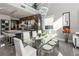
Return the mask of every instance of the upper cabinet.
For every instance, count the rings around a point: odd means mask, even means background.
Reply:
[[[35,9],[23,3],[0,3],[0,13],[3,14],[9,15],[13,17],[20,18],[33,15],[38,14],[38,11]]]

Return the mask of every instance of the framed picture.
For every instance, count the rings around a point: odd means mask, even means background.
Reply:
[[[70,12],[67,12],[63,13],[63,32],[66,33],[70,33]]]
[[[63,26],[70,26],[70,12],[66,12],[64,13],[63,14]]]

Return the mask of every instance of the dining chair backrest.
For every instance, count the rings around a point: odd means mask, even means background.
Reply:
[[[24,47],[21,40],[17,38],[14,38],[14,42],[16,51],[16,56],[20,56],[24,55]]]
[[[28,43],[30,40],[30,31],[26,31],[24,32],[23,33],[23,39],[25,43]]]
[[[48,34],[46,35],[48,36],[43,38],[43,43],[46,43],[51,40]]]
[[[32,31],[32,37],[36,37],[37,36],[37,32],[36,31]]]

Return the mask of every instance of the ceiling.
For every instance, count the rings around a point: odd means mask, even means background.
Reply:
[[[56,4],[52,3],[40,3],[40,6],[44,6],[48,8],[48,11],[47,16],[49,16],[53,15],[54,10],[55,6],[54,5]]]
[[[38,12],[34,12],[37,11],[27,6],[25,9],[21,8],[21,5],[19,8],[18,6],[22,4],[18,3],[15,3],[11,5],[9,5],[12,3],[7,4],[9,3],[0,3],[0,14],[10,15],[10,16],[18,18],[24,17],[36,14]],[[17,7],[13,6],[12,5],[17,5]]]
[[[12,3],[0,3],[0,14],[10,15],[10,16],[18,18],[24,17],[32,15],[39,13],[38,12],[32,8],[31,8],[27,6],[26,9],[18,8],[18,6],[16,7],[9,4],[13,4],[14,3]],[[41,6],[44,6],[48,8],[48,11],[47,16],[49,16],[53,15],[54,9],[54,4],[52,3],[40,3]],[[20,4],[21,6],[21,3],[15,3],[14,4],[15,5],[19,5]]]

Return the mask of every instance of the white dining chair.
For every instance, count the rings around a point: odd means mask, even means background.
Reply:
[[[52,40],[48,42],[48,44],[53,46],[56,45],[56,42],[55,42]]]
[[[31,38],[30,37],[30,31],[24,31],[23,34],[23,39],[24,43],[26,43],[30,45],[32,45],[33,42]]]
[[[36,40],[35,40],[37,36],[37,32],[36,31],[32,31],[32,38],[31,38],[33,43],[32,46],[33,46],[37,45],[35,43]]]
[[[14,42],[16,51],[16,56],[36,56],[36,49],[28,45],[25,47],[23,45],[22,41],[20,39],[16,38],[14,38]]]
[[[32,36],[34,39],[37,35],[37,32],[36,31],[32,31]]]
[[[53,51],[53,47],[50,45],[46,44],[42,46],[41,52],[41,56],[50,56]]]

